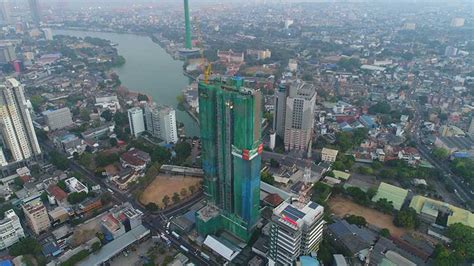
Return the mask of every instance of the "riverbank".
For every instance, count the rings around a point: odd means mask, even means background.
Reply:
[[[126,63],[122,66],[111,69],[119,76],[123,86],[134,92],[147,95],[159,105],[167,105],[173,107],[176,111],[176,119],[185,125],[185,132],[187,137],[199,136],[199,127],[196,120],[196,116],[191,115],[188,111],[178,108],[178,103],[175,97],[182,93],[183,89],[187,87],[193,79],[183,74],[183,62],[172,58],[161,46],[152,41],[149,34],[119,33],[94,29],[94,31],[82,31],[76,27],[72,30],[53,30],[54,35],[68,35],[83,38],[88,36],[106,39],[117,45],[118,53],[126,59]]]

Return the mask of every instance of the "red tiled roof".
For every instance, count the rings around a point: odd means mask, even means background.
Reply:
[[[54,196],[56,200],[61,201],[67,198],[67,193],[60,188],[59,186],[55,185],[50,185],[47,190],[50,195]]]
[[[264,199],[264,201],[268,203],[273,206],[277,206],[281,204],[283,201],[283,199],[277,194],[268,194]]]

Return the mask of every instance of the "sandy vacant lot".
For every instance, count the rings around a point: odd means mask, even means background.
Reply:
[[[364,217],[368,223],[372,224],[380,228],[385,228],[389,229],[390,233],[394,237],[400,238],[404,234],[408,232],[406,229],[396,227],[393,223],[393,217],[375,210],[362,206],[344,198],[337,196],[331,198],[328,203],[332,212],[337,216],[342,218],[347,215],[355,215]]]
[[[189,187],[194,185],[197,189],[202,178],[190,177],[163,175],[158,175],[155,179],[144,191],[141,195],[140,200],[145,205],[151,202],[153,202],[162,208],[164,205],[162,200],[165,195],[168,195],[170,198],[170,204],[172,204],[172,197],[174,193],[180,194],[182,188],[188,189],[188,195],[189,193]]]

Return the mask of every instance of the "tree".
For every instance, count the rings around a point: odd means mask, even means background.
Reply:
[[[276,168],[280,167],[280,163],[276,160],[272,158],[270,160],[270,166],[274,168]]]
[[[90,121],[90,112],[86,109],[81,109],[80,112],[80,117],[82,121],[86,121],[86,122]]]
[[[93,253],[95,253],[100,250],[102,246],[100,242],[95,242],[91,245],[91,249]]]
[[[128,117],[126,113],[120,112],[116,112],[113,118],[116,125],[116,128],[122,128],[127,125],[128,125]]]
[[[373,175],[373,169],[369,167],[361,166],[358,168],[358,172],[361,174],[366,175]]]
[[[118,143],[117,139],[115,138],[109,138],[109,142],[112,147],[116,147]]]
[[[265,172],[261,173],[261,181],[262,181],[271,185],[273,185],[275,182],[274,176],[267,171],[263,171]]]
[[[147,101],[149,100],[147,95],[142,94],[138,94],[137,99],[139,102],[143,101]]]
[[[56,151],[52,151],[47,155],[49,155],[50,161],[53,165],[55,165],[58,169],[63,170],[64,170],[68,169],[69,165],[69,162],[66,156]]]
[[[41,254],[42,250],[42,247],[36,239],[32,237],[27,237],[20,239],[20,241],[10,246],[9,250],[9,254],[16,257],[17,256],[31,254],[29,255],[34,255]]]
[[[367,190],[367,195],[369,199],[371,199],[376,195],[377,191],[375,188],[372,187]]]
[[[172,197],[172,201],[176,204],[180,201],[181,198],[180,198],[179,194],[175,192]]]
[[[182,188],[180,192],[180,194],[183,198],[187,196],[188,192],[186,188]]]
[[[347,194],[351,196],[355,202],[356,202],[362,205],[368,205],[370,202],[368,195],[358,187],[350,187],[346,189]]]
[[[196,192],[196,187],[194,185],[190,185],[192,186],[189,186],[188,190],[189,190],[191,194],[194,194],[195,190]]]
[[[57,182],[57,186],[62,189],[62,190],[67,192],[68,191],[67,186],[64,180],[60,180]]]
[[[110,192],[106,192],[102,194],[101,194],[100,198],[102,205],[106,205],[110,203],[112,200],[112,194]]]
[[[79,164],[80,164],[85,167],[88,168],[92,165],[93,160],[93,156],[92,154],[88,152],[83,152],[79,157]]]
[[[332,190],[330,186],[321,182],[316,182],[312,188],[311,200],[319,204],[324,204],[324,203],[329,196]]]
[[[119,155],[115,153],[113,153],[111,154],[102,152],[98,154],[95,159],[96,165],[100,167],[104,167],[115,162],[119,161]]]
[[[42,202],[44,203],[48,202],[48,196],[47,192],[43,192],[40,197]]]
[[[443,148],[435,147],[434,147],[432,151],[432,155],[439,160],[444,160],[448,158],[449,156],[449,151]]]
[[[390,214],[393,210],[393,205],[392,201],[389,201],[385,198],[380,198],[375,204],[375,208],[380,211],[384,213]]]
[[[149,202],[151,203],[148,203],[145,207],[148,211],[155,212],[159,210],[159,209],[158,205],[153,202]]]
[[[102,111],[101,117],[105,119],[108,123],[109,122],[113,119],[113,115],[111,111],[107,109],[107,111],[106,109],[103,113]]]
[[[389,229],[385,228],[381,229],[379,233],[380,233],[380,235],[387,238],[390,237],[390,233]]]
[[[350,215],[344,219],[348,222],[348,223],[353,224],[360,226],[366,226],[367,224],[367,222],[365,218],[361,216],[353,215]]]
[[[378,114],[389,114],[391,110],[390,104],[386,102],[379,102],[372,106],[368,109],[369,114],[375,115]]]
[[[419,226],[419,219],[418,219],[416,211],[412,208],[407,208],[399,211],[396,215],[394,221],[394,225],[401,227],[412,229],[413,229]]]
[[[446,234],[452,241],[450,246],[453,251],[452,255],[456,261],[460,262],[468,260],[474,260],[474,228],[460,223],[454,223],[456,224],[449,225]]]
[[[40,107],[47,101],[40,95],[34,95],[30,97],[30,101],[32,105],[34,110],[37,112],[41,111],[40,110]]]
[[[151,158],[153,162],[165,163],[166,162],[170,160],[171,155],[170,151],[160,146],[156,146],[158,147],[155,147],[151,155]]]
[[[18,176],[16,177],[15,177],[14,181],[14,185],[16,190],[21,190],[23,188],[24,184],[23,180]]]
[[[81,192],[74,192],[69,194],[67,198],[67,201],[71,204],[76,204],[81,202],[87,198],[87,193],[83,191]]]
[[[165,207],[169,205],[170,201],[170,197],[167,195],[165,195],[162,199],[162,201],[165,206]]]
[[[186,141],[184,141],[177,143],[175,146],[175,150],[177,158],[177,160],[182,162],[183,161],[187,159],[191,154],[192,147],[190,143]]]

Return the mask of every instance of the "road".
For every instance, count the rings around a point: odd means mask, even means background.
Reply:
[[[451,170],[447,162],[439,160],[432,155],[431,152],[421,140],[421,122],[422,106],[413,97],[414,92],[413,89],[410,93],[411,104],[414,109],[414,118],[412,123],[407,131],[412,132],[411,136],[413,137],[420,155],[423,157],[431,164],[439,170],[443,177],[447,179],[448,183],[454,187],[456,196],[461,200],[463,205],[472,211],[472,207],[467,205],[474,200],[474,196],[470,192],[470,188],[464,186],[462,182],[462,178],[455,175]]]
[[[107,188],[113,191],[112,195],[113,201],[119,204],[125,202],[130,202],[134,208],[138,209],[144,213],[143,222],[153,233],[160,234],[162,233],[167,235],[176,249],[186,254],[191,260],[193,262],[198,265],[211,265],[208,261],[199,256],[195,248],[194,248],[182,238],[176,239],[172,235],[165,233],[164,224],[168,221],[169,217],[179,214],[187,210],[193,205],[200,201],[204,198],[204,194],[200,192],[195,195],[188,200],[165,210],[155,214],[151,214],[129,194],[126,194],[105,182],[103,178],[97,177],[94,173],[72,160],[69,160],[69,166],[70,170],[80,173],[84,179],[92,184],[98,184],[103,189]],[[52,144],[46,142],[42,142],[43,151],[49,152],[55,149]],[[187,248],[190,252],[186,252],[180,248],[180,244]]]

